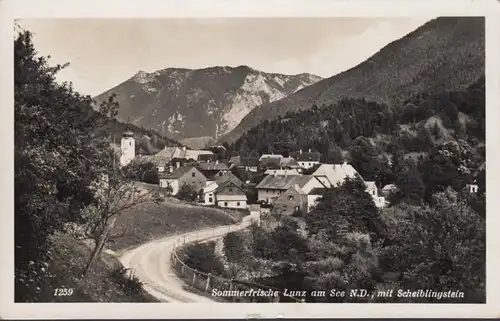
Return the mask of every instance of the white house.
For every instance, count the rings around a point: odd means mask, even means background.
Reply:
[[[386,200],[385,202],[385,197],[381,196],[378,195],[378,189],[375,182],[373,181],[365,181],[366,190],[365,191],[371,195],[376,207],[381,208],[385,206]]]
[[[175,195],[179,192],[180,188],[184,185],[189,185],[194,191],[198,191],[205,187],[207,180],[205,176],[199,171],[194,167],[181,167],[174,170],[170,173],[159,173],[159,186],[163,188],[171,187],[171,194]]]
[[[267,169],[264,174],[267,175],[284,175],[282,176],[289,175],[301,175],[297,169]]]
[[[216,203],[215,190],[217,189],[218,185],[216,182],[212,181],[207,181],[207,185],[203,190],[204,197],[204,201],[203,205],[215,205]]]
[[[127,131],[123,133],[121,140],[121,151],[120,162],[121,166],[125,166],[129,164],[135,157],[135,142],[134,135],[131,131]]]
[[[321,164],[319,167],[312,175],[316,177],[327,187],[335,187],[339,186],[343,184],[346,178],[355,178],[358,173],[352,166],[345,162],[342,164]]]
[[[245,193],[238,185],[233,182],[228,180],[220,184],[214,191],[217,204],[218,207],[230,208],[241,209],[247,209],[247,197]]]
[[[258,201],[271,203],[286,191],[296,185],[306,194],[314,188],[319,188],[326,187],[317,179],[311,175],[267,175],[256,187],[258,194]]]
[[[294,158],[301,168],[306,169],[307,169],[311,168],[320,163],[321,154],[318,152],[313,152],[310,148],[308,152],[303,152],[302,149],[297,152],[290,153],[290,157]]]

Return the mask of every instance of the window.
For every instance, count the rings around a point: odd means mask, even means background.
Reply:
[[[209,197],[209,203],[212,203],[213,202],[213,198],[211,197]]]
[[[224,202],[224,207],[227,207],[228,205],[228,203],[226,202]]]
[[[232,192],[233,190],[233,188],[229,188],[229,192]]]
[[[219,172],[219,176],[222,176],[224,174],[221,172]]]
[[[195,177],[195,173],[193,171],[192,176],[193,177]]]
[[[130,140],[129,145],[130,146],[132,146],[132,142]]]
[[[295,211],[299,211],[300,207],[298,206],[296,206],[295,209]]]
[[[294,200],[294,196],[292,195],[291,195],[287,198],[290,200]]]
[[[237,202],[237,206],[240,206],[240,202]]]
[[[209,193],[209,196],[212,197],[213,195],[213,193]]]

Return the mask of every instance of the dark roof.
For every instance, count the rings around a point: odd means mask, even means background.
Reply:
[[[321,153],[313,151],[311,152],[305,152],[297,151],[299,152],[294,152],[290,153],[290,157],[291,157],[300,162],[301,161],[320,161],[321,155]]]
[[[265,157],[260,160],[260,165],[263,166],[271,166],[276,168],[280,168],[280,164],[281,160],[280,158],[270,157]]]
[[[159,174],[159,178],[164,179],[177,179],[181,177],[185,174],[189,172],[191,169],[195,169],[196,171],[196,168],[192,166],[184,166],[174,170],[173,172],[169,173],[161,173]]]
[[[244,185],[244,182],[240,180],[237,176],[236,176],[231,172],[229,171],[221,175],[216,174],[210,179],[215,181],[219,184],[225,182],[230,181],[241,187]]]
[[[207,171],[212,171],[227,170],[229,169],[227,165],[224,163],[215,161],[215,162],[200,163],[198,166],[200,170]]]
[[[217,155],[213,154],[200,154],[198,157],[198,161],[215,161],[217,159]]]
[[[257,186],[256,189],[273,189],[286,190],[292,187],[296,184],[301,187],[310,180],[314,176],[308,175],[292,175],[288,176],[280,175],[275,176],[271,175],[267,175]]]
[[[259,158],[257,157],[240,157],[240,165],[243,166],[258,166],[259,164]]]
[[[314,188],[307,194],[310,195],[323,195],[326,191],[326,189],[324,188]]]
[[[236,188],[240,190],[244,195],[245,193],[242,188],[233,182],[231,181],[226,181],[219,184],[218,182],[218,187],[216,188],[214,192],[217,193],[218,193],[226,188],[231,186]]]

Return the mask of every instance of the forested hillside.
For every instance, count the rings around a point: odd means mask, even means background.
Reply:
[[[484,38],[485,30],[484,17],[440,17],[430,21],[404,37],[389,44],[365,61],[350,69],[316,83],[277,101],[259,106],[244,117],[238,126],[220,140],[232,143],[244,133],[264,120],[272,120],[283,116],[288,112],[296,112],[310,108],[315,104],[319,106],[335,104],[343,99],[350,98],[364,99],[393,106],[398,105],[420,92],[435,94],[445,91],[462,89],[473,83],[484,71],[484,59],[485,55]]]
[[[420,173],[429,192],[434,192],[450,186],[460,190],[468,180],[474,179],[471,175],[485,160],[485,81],[483,76],[466,89],[457,91],[448,91],[436,94],[426,92],[416,95],[396,108],[389,108],[385,105],[360,99],[345,99],[332,106],[315,106],[311,109],[291,114],[273,121],[265,121],[252,129],[229,147],[232,152],[241,154],[292,151],[311,148],[323,153],[323,161],[338,163],[347,158],[366,180],[377,180],[381,186],[398,180],[398,172],[396,168],[401,162],[413,157],[419,165]],[[449,159],[449,163],[440,159],[444,150],[454,150],[458,159]]]

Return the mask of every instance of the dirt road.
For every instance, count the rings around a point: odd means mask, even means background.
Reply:
[[[241,223],[233,225],[205,229],[184,234],[181,234],[147,243],[129,251],[123,253],[119,259],[125,268],[129,268],[144,284],[144,289],[159,300],[163,302],[197,302],[214,303],[215,301],[209,298],[189,292],[183,289],[185,283],[176,276],[175,272],[171,266],[170,258],[173,251],[174,247],[186,243],[220,237],[230,232],[242,229],[251,225],[251,218],[246,216]]]

